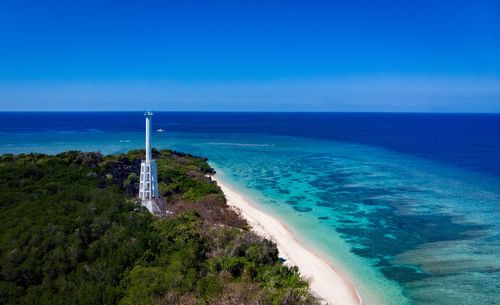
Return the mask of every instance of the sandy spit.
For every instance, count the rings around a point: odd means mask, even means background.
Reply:
[[[260,210],[247,199],[226,184],[216,174],[211,178],[216,181],[224,193],[227,199],[228,205],[238,210],[257,234],[266,238],[273,240],[277,245],[280,257],[284,258],[288,266],[297,266],[303,276],[309,279],[312,293],[324,300],[327,303],[333,305],[358,305],[363,304],[362,299],[348,279],[344,277],[338,272],[326,261],[299,243],[287,227],[278,220],[266,213]]]

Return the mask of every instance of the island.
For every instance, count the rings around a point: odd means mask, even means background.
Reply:
[[[0,304],[286,304],[320,304],[320,300],[311,293],[308,280],[301,276],[297,267],[286,266],[280,258],[276,244],[254,233],[245,219],[233,208],[229,207],[221,189],[211,177],[215,173],[206,159],[168,150],[153,150],[153,157],[157,160],[159,191],[170,213],[164,217],[156,217],[140,204],[138,197],[140,167],[144,150],[135,150],[123,154],[105,155],[95,152],[68,151],[55,155],[36,154],[1,155],[0,163]]]

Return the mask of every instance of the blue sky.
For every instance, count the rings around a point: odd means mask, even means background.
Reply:
[[[4,1],[0,2],[0,110],[140,110],[151,107],[156,110],[311,111],[407,111],[500,112],[500,1],[485,1],[206,1]]]

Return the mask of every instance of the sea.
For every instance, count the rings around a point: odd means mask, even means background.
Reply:
[[[282,221],[295,235],[298,240],[326,259],[349,276],[362,295],[376,295],[379,300],[372,302],[393,305],[443,305],[500,304],[500,114],[420,114],[398,113],[285,113],[155,112],[153,119],[153,147],[160,149],[167,148],[207,157],[222,179],[265,211]],[[1,112],[0,117],[0,154],[36,152],[54,154],[68,150],[99,151],[107,155],[144,147],[144,116],[142,112]]]

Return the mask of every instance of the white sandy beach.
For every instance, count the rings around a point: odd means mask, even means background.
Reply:
[[[302,275],[311,280],[311,289],[313,293],[331,305],[357,305],[362,304],[361,298],[352,284],[323,259],[312,252],[299,243],[288,229],[281,222],[260,210],[252,204],[241,195],[215,176],[213,176],[224,193],[230,206],[238,209],[251,226],[256,233],[272,240],[276,243],[281,257],[285,259],[287,265],[294,265],[298,267]]]

